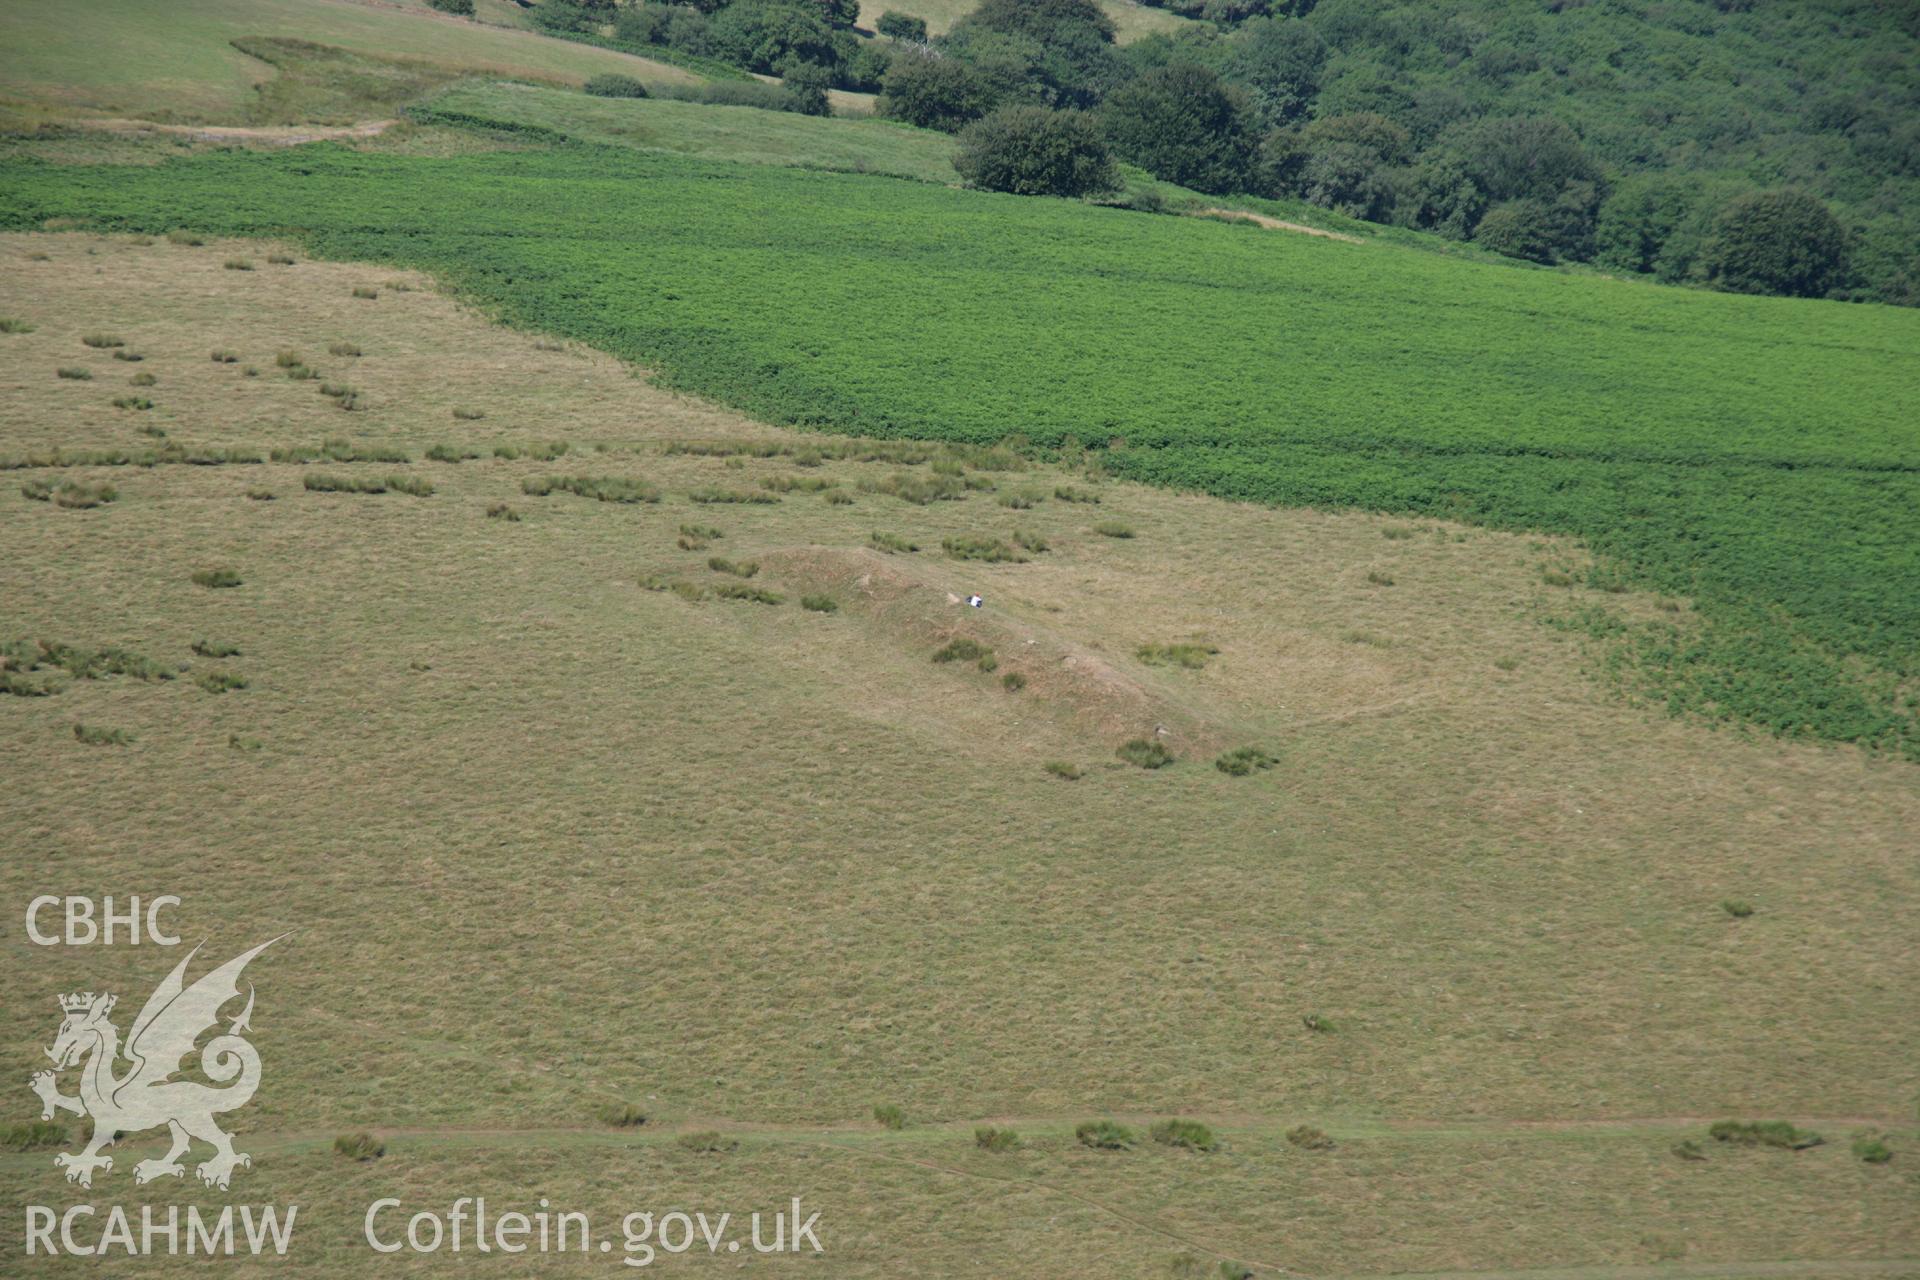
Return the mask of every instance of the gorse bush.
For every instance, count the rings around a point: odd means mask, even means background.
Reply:
[[[1153,1124],[1149,1130],[1149,1136],[1155,1143],[1203,1152],[1214,1150],[1218,1144],[1213,1131],[1204,1123],[1183,1119],[1170,1119]]]
[[[760,566],[754,561],[743,561],[737,562],[716,556],[708,558],[707,565],[710,570],[743,578],[751,578],[757,574]]]
[[[217,567],[194,571],[190,579],[197,585],[210,588],[235,588],[242,585],[242,578],[236,570],[228,567]]]
[[[800,602],[804,610],[820,613],[832,613],[837,611],[839,606],[833,598],[823,595],[803,595]]]
[[[1257,748],[1243,747],[1221,754],[1215,761],[1216,770],[1231,776],[1246,776],[1257,770],[1267,770],[1277,764],[1276,758]]]
[[[1135,538],[1136,534],[1131,526],[1119,521],[1102,521],[1093,526],[1094,532],[1102,536],[1122,540]]]
[[[662,494],[656,487],[644,481],[632,477],[544,476],[522,480],[522,492],[532,496],[543,496],[556,492],[564,492],[599,501],[629,504],[659,502]]]
[[[899,1130],[905,1127],[905,1117],[902,1108],[893,1104],[877,1104],[873,1109],[874,1118],[882,1127],[891,1130]]]
[[[336,1154],[357,1162],[371,1162],[385,1155],[385,1144],[367,1133],[338,1134],[333,1143],[333,1149]]]
[[[896,535],[879,531],[875,531],[870,534],[869,545],[876,549],[892,554],[911,553],[919,551],[917,545]]]
[[[216,670],[202,673],[195,678],[195,684],[206,692],[217,694],[248,688],[249,682],[245,677],[229,672]]]
[[[132,736],[121,730],[103,728],[76,723],[72,726],[74,737],[83,744],[92,746],[109,745],[127,745],[133,741]]]
[[[1210,657],[1219,654],[1219,648],[1209,644],[1194,642],[1143,644],[1136,649],[1136,656],[1147,665],[1172,665],[1195,670],[1205,667]]]
[[[110,349],[123,347],[125,343],[121,338],[111,335],[95,333],[87,335],[82,338],[83,344],[91,348],[100,349]]]
[[[744,583],[725,583],[715,588],[715,595],[723,599],[749,602],[767,605],[778,605],[783,603],[784,597],[776,592],[750,586]]]
[[[1136,1139],[1132,1129],[1111,1120],[1086,1121],[1077,1127],[1075,1133],[1076,1139],[1081,1145],[1100,1150],[1124,1150],[1134,1145]]]
[[[1063,780],[1076,781],[1083,777],[1083,772],[1077,765],[1063,761],[1048,761],[1043,766],[1044,770],[1050,775]]]
[[[987,1126],[979,1126],[974,1129],[974,1140],[977,1147],[983,1150],[995,1153],[1003,1153],[1017,1149],[1019,1145],[1018,1133],[1012,1129]]]
[[[984,659],[992,655],[993,650],[972,639],[963,637],[953,639],[932,654],[932,661],[937,664],[945,664],[960,661],[972,662]]]
[[[1709,1136],[1716,1141],[1732,1145],[1769,1147],[1791,1150],[1800,1150],[1823,1144],[1824,1139],[1817,1133],[1800,1129],[1785,1121],[1744,1122],[1725,1120],[1713,1124],[1709,1129]]]
[[[706,486],[691,490],[688,495],[689,499],[698,504],[708,505],[725,504],[771,504],[781,502],[780,498],[773,493],[723,489],[718,487]]]
[[[970,561],[1026,563],[1029,558],[998,539],[977,537],[943,538],[942,547],[950,558]]]
[[[90,369],[80,366],[69,366],[55,369],[58,379],[80,381],[90,381],[93,376]]]
[[[1328,1150],[1335,1146],[1334,1140],[1320,1129],[1303,1124],[1286,1132],[1286,1139],[1291,1145],[1306,1150]]]
[[[1140,768],[1148,770],[1157,770],[1175,762],[1175,757],[1162,742],[1152,739],[1134,739],[1122,745],[1116,753],[1121,760]]]
[[[214,641],[202,638],[194,640],[190,647],[192,652],[202,657],[219,658],[238,656],[242,653],[239,647],[228,643]]]
[[[706,1154],[716,1154],[729,1152],[737,1149],[738,1141],[727,1138],[714,1130],[691,1131],[675,1138],[676,1145],[687,1151]]]

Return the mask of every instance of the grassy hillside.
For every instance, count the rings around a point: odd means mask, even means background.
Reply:
[[[465,83],[436,96],[416,113],[421,120],[479,122],[510,128],[549,130],[580,141],[754,163],[879,173],[945,184],[959,181],[950,161],[957,145],[951,136],[877,120],[845,120],[730,106],[713,106],[660,99],[604,99],[519,83]]]
[[[274,76],[274,68],[232,46],[236,39],[267,38],[310,41],[381,59],[417,59],[452,72],[481,72],[575,83],[599,72],[621,72],[664,81],[696,81],[689,72],[657,62],[523,32],[452,20],[428,11],[354,0],[184,0],[159,6],[136,0],[100,0],[87,6],[85,22],[61,6],[17,4],[0,5],[0,105],[28,117],[57,114],[132,117],[167,122],[254,123],[255,85]]]
[[[500,327],[391,264],[313,261],[287,243],[37,233],[0,236],[11,331],[0,334],[0,458],[0,588],[8,681],[57,693],[0,697],[0,845],[34,853],[0,860],[0,978],[0,1071],[23,1086],[55,1027],[54,989],[112,989],[132,1008],[172,957],[150,947],[34,948],[16,926],[30,895],[163,886],[186,896],[174,919],[216,955],[295,928],[254,970],[264,1086],[245,1112],[233,1192],[128,1176],[161,1139],[130,1138],[88,1196],[60,1181],[49,1151],[0,1152],[0,1190],[17,1203],[299,1203],[298,1274],[364,1276],[361,1216],[382,1195],[423,1209],[482,1194],[497,1213],[545,1196],[606,1226],[633,1209],[766,1210],[796,1194],[823,1211],[821,1277],[1179,1277],[1184,1257],[1312,1276],[1666,1264],[1659,1274],[1896,1275],[1920,1255],[1910,1181],[1920,1057],[1911,1005],[1920,771],[1850,751],[1735,737],[1622,704],[1583,674],[1580,644],[1541,622],[1599,601],[1625,618],[1663,617],[1658,597],[1547,583],[1591,564],[1569,541],[1447,522],[1233,504],[1015,455],[779,430],[647,384],[611,356]],[[750,181],[820,176],[744,166],[634,168],[592,152],[607,190],[641,206],[658,185],[735,257],[767,260],[792,231]],[[1074,1126],[1111,1113],[1135,1128],[1178,1112],[1214,1126],[1217,1150],[1084,1148]],[[173,168],[175,190],[278,202],[277,163]],[[41,641],[138,653],[171,679],[26,668]],[[1711,1142],[1706,1120],[1791,1117],[1828,1140],[1797,1153]],[[1291,251],[1271,234],[1115,215],[1113,226]],[[477,205],[580,232],[498,169]],[[1121,762],[1115,745],[1163,726],[1175,763],[1151,772]],[[306,151],[308,210],[322,227],[341,161]],[[432,201],[396,217],[370,180],[367,214],[402,230],[455,216]],[[954,262],[892,239],[899,276],[952,273]],[[28,496],[69,481],[118,491],[93,509]],[[330,1150],[336,1133],[380,1133],[387,1155],[361,1164]],[[548,488],[547,477],[629,482],[630,503]],[[1019,534],[1024,561],[969,561],[948,550]],[[992,646],[998,666],[930,660],[954,638]],[[1213,756],[1250,745],[1275,764],[1230,777]],[[613,1274],[599,1256],[542,1260],[538,1274]],[[1863,1164],[1850,1137],[1885,1130],[1894,1163]],[[679,241],[596,208],[611,237]],[[1014,1151],[977,1147],[977,1123],[1016,1128]],[[692,1256],[673,1269],[737,1276],[738,1259]],[[696,182],[729,194],[730,222],[689,197]],[[16,1086],[0,1122],[35,1120],[38,1104]],[[464,1272],[474,1258],[442,1252],[409,1270]],[[645,293],[637,252],[609,288]],[[191,575],[224,565],[241,584],[212,590]],[[1201,666],[1143,659],[1184,642]],[[899,1132],[871,1119],[876,1102],[905,1109]],[[1288,1141],[1297,1125],[1323,1129],[1331,1149]],[[130,739],[89,745],[74,724]],[[99,171],[132,197],[143,177]]]
[[[1920,604],[1905,586],[1916,574],[1920,316],[1894,310],[1717,296],[1449,261],[1425,254],[868,178],[598,149],[419,161],[318,149],[296,155],[207,157],[138,172],[9,166],[7,218],[15,227],[62,215],[155,232],[180,223],[233,232],[301,226],[318,249],[438,269],[504,314],[659,366],[670,379],[776,420],[835,425],[882,435],[1114,443],[1106,463],[1121,474],[1270,502],[1368,506],[1574,533],[1613,557],[1604,573],[1696,600],[1699,614],[1651,624],[1589,610],[1577,625],[1612,644],[1622,679],[1679,709],[1758,722],[1777,731],[1914,748],[1914,711],[1903,687],[1920,661]]]

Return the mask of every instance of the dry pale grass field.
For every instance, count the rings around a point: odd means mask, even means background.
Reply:
[[[1920,771],[1858,753],[1719,733],[1617,698],[1552,618],[1584,604],[1651,612],[1660,601],[1551,587],[1542,572],[1580,560],[1565,544],[1356,514],[1274,511],[1116,484],[1055,465],[965,473],[984,489],[922,507],[858,487],[930,465],[672,454],[669,443],[827,445],[656,390],[608,358],[491,326],[418,278],[351,264],[269,264],[270,246],[62,235],[0,236],[0,314],[36,327],[0,337],[0,457],[161,445],[267,450],[337,439],[404,450],[414,462],[24,468],[0,486],[0,637],[122,647],[183,670],[171,681],[81,680],[52,697],[0,697],[0,979],[0,1075],[18,1082],[0,1122],[38,1118],[25,1082],[57,1025],[56,991],[112,988],[133,1011],[175,953],[29,946],[18,923],[34,894],[180,894],[179,928],[221,958],[285,929],[298,932],[254,964],[265,1086],[238,1120],[257,1159],[233,1195],[303,1205],[295,1267],[357,1275],[359,1214],[374,1196],[550,1198],[610,1218],[626,1207],[770,1208],[795,1193],[825,1210],[826,1275],[1171,1276],[1180,1253],[1324,1276],[1420,1271],[1802,1263],[1770,1274],[1920,1274],[1920,1048],[1913,921]],[[1072,1140],[1076,1121],[1180,1114],[1212,1123],[1223,1150],[1091,1152]],[[1829,1138],[1801,1153],[1716,1147],[1703,1131],[1724,1116],[1801,1120]],[[522,480],[549,475],[644,478],[665,495],[650,505],[522,494]],[[11,1202],[66,1203],[48,1152],[0,1155]],[[957,562],[940,542],[1023,530],[1050,545],[1020,565]],[[795,489],[771,505],[696,505],[689,492],[819,476],[853,503]],[[432,496],[306,492],[306,474],[427,477]],[[28,499],[23,481],[111,480],[118,500],[88,511]],[[710,556],[753,561],[778,607],[717,598]],[[565,458],[427,462],[424,452],[558,440]],[[133,1187],[123,1165],[96,1183],[93,1200],[196,1199],[194,1186]],[[1152,773],[1119,762],[1117,744],[1160,729],[1179,763]],[[1142,644],[1217,646],[1203,670],[1144,664]],[[329,1151],[335,1133],[387,1134],[386,1158],[354,1165]],[[999,669],[929,661],[953,637],[991,644]],[[1214,753],[1250,744],[1278,762],[1245,778],[1214,770]],[[993,1119],[1028,1139],[1008,1155],[975,1149],[971,1126]],[[1867,1127],[1890,1134],[1892,1163],[1860,1163],[1848,1138]],[[732,1153],[691,1153],[673,1135],[713,1127],[736,1137]],[[610,1130],[595,1117],[616,1103],[642,1108],[647,1126]],[[1317,1124],[1339,1145],[1307,1153],[1282,1135]],[[129,745],[83,745],[74,723],[131,734]],[[685,522],[723,530],[704,550],[675,546]],[[204,589],[193,572],[233,567],[241,587]],[[919,544],[909,555],[867,549],[874,530]],[[286,350],[322,374],[294,382],[275,363]],[[248,680],[224,695],[197,686],[210,669]],[[870,1120],[880,1102],[905,1109],[899,1134]],[[353,387],[361,407],[343,413],[320,383]],[[196,639],[239,647],[226,659],[195,656]],[[81,341],[113,334],[137,363]]]

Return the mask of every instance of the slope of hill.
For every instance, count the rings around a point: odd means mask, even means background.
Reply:
[[[1589,609],[1577,624],[1614,646],[1623,682],[1681,710],[1829,738],[1920,750],[1906,685],[1920,661],[1920,603],[1904,585],[1916,574],[1920,315],[1898,310],[1724,296],[1458,262],[1422,254],[875,178],[573,147],[551,153],[409,159],[314,149],[295,156],[219,155],[135,171],[8,164],[5,220],[18,228],[57,216],[152,232],[183,224],[230,232],[302,226],[317,249],[441,270],[501,314],[658,366],[670,379],[774,419],[891,434],[990,442],[1014,432],[1046,444],[1114,442],[1106,463],[1119,473],[1269,502],[1368,506],[1574,533],[1609,555],[1607,574],[1695,600],[1699,613],[1648,624]]]
[[[291,123],[258,117],[256,85],[274,78],[275,68],[234,48],[234,40],[261,39],[313,42],[379,60],[418,61],[442,76],[480,72],[576,84],[598,72],[623,72],[661,81],[692,82],[700,77],[662,63],[524,32],[456,20],[428,11],[354,0],[180,0],[160,6],[137,0],[97,0],[88,4],[84,22],[63,6],[12,4],[0,8],[0,107],[28,120],[50,114],[139,118],[163,122],[224,123]]]
[[[1602,602],[1623,617],[1660,617],[1659,599],[1543,581],[1590,558],[1563,539],[1377,515],[1274,510],[1111,479],[1074,460],[775,429],[635,378],[607,355],[488,324],[426,278],[385,264],[309,261],[297,244],[46,233],[0,236],[0,899],[17,915],[0,973],[14,990],[114,990],[134,1006],[174,957],[150,947],[30,949],[18,910],[58,867],[59,889],[182,888],[181,929],[208,927],[213,949],[296,929],[261,969],[253,1034],[267,1065],[231,1194],[165,1178],[134,1186],[165,1137],[132,1135],[90,1195],[126,1206],[301,1206],[288,1265],[304,1276],[365,1276],[364,1214],[379,1197],[442,1213],[456,1196],[530,1212],[539,1197],[590,1217],[617,1249],[623,1213],[784,1209],[792,1195],[821,1212],[822,1262],[794,1262],[807,1275],[1167,1279],[1236,1259],[1269,1276],[1595,1267],[1577,1275],[1895,1275],[1919,1258],[1912,1153],[1920,772],[1863,753],[1715,733],[1608,697],[1583,672],[1579,645],[1541,620]],[[742,165],[654,171],[649,183],[593,152],[607,190],[625,198],[664,182],[683,217],[718,218],[681,182],[723,192],[735,234],[715,254],[769,258],[792,229]],[[49,998],[0,1002],[0,1070],[24,1087],[60,1011]],[[17,1204],[66,1203],[50,1150],[0,1152],[0,1190]],[[1712,1142],[1722,1116],[1792,1119],[1827,1141],[1799,1152]],[[151,662],[81,679],[38,644],[120,649]],[[1284,249],[1278,236],[1108,214],[1117,225]],[[326,218],[337,160],[314,150],[287,155]],[[366,216],[420,231],[448,216],[432,202],[402,215],[370,180]],[[1149,1123],[1180,1113],[1208,1123],[1213,1150],[1145,1137]],[[278,198],[272,164],[222,198],[263,218]],[[194,165],[110,175],[136,190],[170,171],[183,198],[215,191]],[[1111,1114],[1140,1139],[1111,1151],[1075,1140],[1080,1123]],[[661,287],[580,238],[611,292]],[[912,240],[882,241],[904,276],[954,269]],[[468,202],[499,221],[527,192],[496,174]],[[1118,759],[1124,739],[1155,736],[1178,758],[1147,771]],[[1272,760],[1237,777],[1213,767],[1215,745],[1259,748]],[[537,1274],[613,1274],[612,1258],[548,1257]],[[932,660],[953,639],[994,648],[995,668]],[[470,1271],[475,1255],[446,1251],[404,1265],[422,1275]],[[1897,1155],[1875,1166],[1855,1157],[1857,1130],[1885,1133]],[[377,1160],[332,1148],[334,1135],[375,1132]],[[143,1273],[192,1274],[203,1258],[152,1257]],[[519,215],[578,240],[578,225],[527,204]],[[87,509],[55,497],[64,481],[114,500]],[[37,1104],[17,1086],[0,1120],[30,1122]],[[976,1143],[974,1126],[1018,1132],[1011,1150]],[[737,1258],[659,1259],[738,1275]],[[238,586],[214,589],[193,575],[228,567]]]
[[[951,160],[957,145],[951,136],[879,120],[820,117],[745,107],[697,104],[666,99],[599,99],[568,91],[511,83],[471,82],[457,85],[421,104],[413,114],[422,121],[477,124],[509,130],[545,129],[575,140],[759,164],[791,165],[854,172],[868,172],[946,184],[958,182]]]

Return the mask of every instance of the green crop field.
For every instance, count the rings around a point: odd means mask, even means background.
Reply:
[[[1592,610],[1577,624],[1607,641],[1621,679],[1677,708],[1783,731],[1918,750],[1908,683],[1920,662],[1919,540],[1920,313],[1721,296],[1445,260],[1431,255],[863,177],[597,149],[415,160],[321,148],[294,155],[216,155],[138,170],[12,163],[6,171],[8,226],[73,216],[118,229],[297,233],[318,252],[431,268],[513,321],[575,337],[658,368],[668,380],[773,420],[896,436],[1105,445],[1116,473],[1238,498],[1426,513],[1583,536],[1609,558],[1607,573],[1697,601],[1697,622],[1629,623]]]

